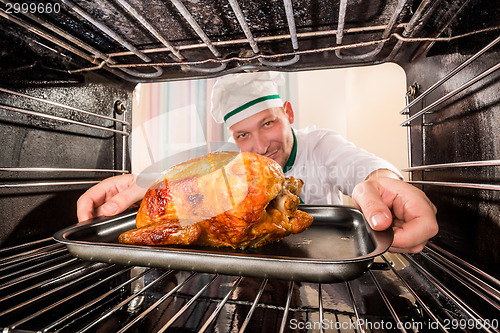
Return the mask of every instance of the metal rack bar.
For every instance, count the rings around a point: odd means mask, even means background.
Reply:
[[[500,36],[494,40],[479,51],[475,54],[462,63],[439,80],[430,87],[423,92],[410,103],[403,108],[399,113],[402,114],[407,110],[416,104],[433,91],[460,71],[469,65],[487,51],[494,46],[500,41]]]
[[[482,316],[481,316],[468,305],[459,297],[447,288],[437,279],[425,269],[410,256],[407,254],[402,254],[405,258],[413,264],[427,279],[430,282],[442,293],[456,305],[479,325],[481,325],[486,322]],[[488,328],[483,327],[487,332],[491,332]]]
[[[238,0],[228,0],[229,3],[242,29],[253,52],[256,54],[260,53],[259,47],[258,46],[254,38],[250,28],[246,22],[245,17],[237,1]]]
[[[49,250],[57,249],[61,249],[63,245],[57,244],[51,244],[46,246],[35,249],[27,252],[19,253],[0,259],[0,267],[5,265],[5,263],[10,264],[13,262],[16,262],[24,260],[27,258],[31,258],[35,256],[38,256]]]
[[[434,41],[438,42],[443,41],[451,41],[460,38],[466,37],[477,34],[499,30],[500,27],[491,27],[451,37],[429,37],[413,38],[401,36],[396,33],[390,35],[402,41],[411,42]],[[297,38],[303,38],[326,37],[338,34],[338,30],[325,30],[306,32],[297,32]],[[344,29],[344,34],[351,33],[355,33],[372,32],[386,29],[388,25],[378,25],[376,26],[356,27]],[[290,34],[284,34],[282,35],[275,35],[254,37],[255,42],[261,42],[283,40],[287,40],[291,38]],[[248,40],[241,38],[239,39],[235,39],[223,41],[212,41],[212,46],[224,46],[242,44],[248,44]],[[176,46],[180,51],[185,50],[201,48],[205,48],[206,44],[185,44]],[[170,51],[165,48],[149,48],[139,50],[145,54],[152,53],[160,53]],[[129,51],[120,51],[106,54],[110,57],[117,57],[130,55],[134,54]],[[409,23],[399,23],[394,26],[395,28],[404,29]]]
[[[437,38],[433,37],[428,38],[424,37],[420,38],[413,38],[401,36],[396,33],[390,35],[404,42],[421,42],[425,41],[448,42],[457,39],[467,37],[472,35],[499,30],[500,27],[491,27],[451,37],[441,37]],[[297,32],[297,37],[300,38],[326,37],[338,34],[338,30],[320,30],[322,31],[302,32]],[[351,33],[355,33],[372,32],[386,29],[388,25],[379,25],[377,26],[370,26],[344,29],[344,34]],[[254,37],[253,38],[255,42],[261,42],[283,40],[287,40],[291,38],[290,34],[285,34],[281,35],[277,35]],[[249,43],[248,39],[241,39],[243,38],[224,41],[212,41],[212,46],[226,46]],[[186,44],[177,46],[179,51],[201,48],[205,48],[206,44]],[[170,51],[166,48],[149,48],[139,50],[145,54],[154,53],[160,53]],[[118,57],[132,55],[134,54],[129,51],[120,51],[106,54],[110,57]],[[404,29],[409,23],[401,23],[396,25],[393,27]]]
[[[473,292],[489,304],[498,310],[500,310],[500,295],[498,291],[484,284],[484,283],[473,276],[468,274],[467,273],[443,258],[438,256],[434,258],[422,251],[421,255],[454,278],[468,289]],[[497,301],[492,301],[492,300],[484,294],[486,294]],[[449,269],[450,266],[453,270]]]
[[[293,6],[291,0],[284,0],[284,5],[291,39],[292,45],[294,52],[299,50],[296,28],[293,11]],[[301,55],[295,54],[292,59],[280,61],[269,61],[264,58],[259,58],[258,61],[264,65],[277,67],[284,66],[288,66],[293,64],[299,61]]]
[[[57,255],[65,251],[58,250],[56,251],[51,251],[46,254],[42,255],[23,261],[19,264],[18,260],[14,261],[14,264],[8,264],[7,267],[2,268],[0,271],[8,270],[17,267],[21,266],[22,267],[33,262],[44,260],[36,264],[32,264],[28,267],[25,267],[12,273],[6,274],[1,276],[0,280],[5,280],[13,276],[19,275],[31,270],[46,266],[48,264],[71,256],[68,254],[58,257],[51,259],[47,259],[46,257]],[[23,276],[18,277],[11,280],[11,283],[16,283],[22,280],[31,278],[37,275],[38,271],[33,273],[33,272]],[[9,285],[5,283],[2,284],[0,289]]]
[[[475,77],[471,79],[459,87],[448,93],[434,102],[429,105],[416,113],[400,124],[402,126],[403,126],[409,123],[413,120],[419,117],[425,113],[459,93],[492,73],[500,68],[500,62]]]
[[[324,331],[323,325],[322,325],[324,318],[323,302],[322,295],[322,285],[320,282],[318,285],[318,302],[319,320],[320,324],[321,322],[320,328],[320,332],[323,333]]]
[[[278,58],[288,56],[312,54],[334,51],[338,49],[348,49],[369,46],[387,42],[392,37],[408,42],[417,42],[427,40],[448,41],[472,35],[470,33],[448,38],[405,38],[396,33],[392,33],[388,38],[379,40],[373,40],[364,42],[360,42],[352,44],[342,45],[306,50],[299,50],[297,51],[271,55],[264,55],[260,54],[252,57],[234,57],[222,59],[208,59],[197,61],[190,61],[171,63],[162,62],[164,63],[140,64],[131,64],[109,65],[107,66],[111,68],[134,67],[142,67],[155,65],[162,66],[170,66],[195,65],[209,63],[227,63],[233,61],[249,61],[256,60],[260,58]],[[481,32],[493,30],[491,29],[486,29]],[[474,32],[473,34],[480,33],[478,32]]]
[[[220,57],[222,55],[218,51],[213,45],[211,41],[206,34],[186,8],[181,1],[177,0],[171,0],[171,1],[177,9],[190,25],[202,40],[205,44],[205,45],[216,57]]]
[[[141,15],[127,2],[124,0],[117,0],[118,3],[125,9],[135,18],[155,37],[179,60],[183,60],[185,59],[180,53],[178,49],[174,46],[160,33]],[[141,54],[144,54],[141,52],[140,50]]]
[[[433,33],[434,36],[438,37],[446,31],[447,31],[452,23],[456,23],[457,18],[460,12],[464,10],[468,5],[468,1],[464,1],[459,5],[459,7],[449,13],[442,16],[442,20],[447,21],[440,26],[439,30]],[[413,55],[408,61],[413,62],[421,56],[427,53],[434,44],[433,42],[427,43],[421,45],[415,50]]]
[[[339,11],[337,28],[336,39],[336,43],[337,45],[341,45],[343,40],[344,34],[345,19],[348,0],[341,0],[339,4]]]
[[[290,307],[293,292],[294,282],[292,281],[290,281],[288,290],[286,303],[285,306],[283,313],[282,321],[281,322],[280,329],[279,333],[283,333],[285,331],[288,314]]]
[[[111,289],[107,292],[103,294],[99,297],[87,303],[79,308],[55,321],[41,330],[43,332],[48,332],[52,330],[62,323],[70,318],[75,316],[83,311],[87,311],[85,313],[92,311],[91,307],[97,303],[117,292],[121,289],[127,286],[128,284],[133,282],[140,278],[154,269],[151,268],[138,274],[132,278],[126,281]],[[127,267],[106,278],[105,280],[110,280],[132,270],[134,267]],[[97,286],[101,281],[93,285],[92,288]]]
[[[422,17],[427,9],[436,1],[432,0],[426,0],[422,1],[412,17],[408,23],[405,27],[402,33],[402,37],[407,37],[414,32],[415,29],[423,26]],[[387,61],[392,61],[403,44],[403,40],[398,40],[390,54],[387,57]]]
[[[110,117],[98,114],[83,110],[70,106],[60,103],[28,95],[10,90],[0,87],[0,92],[4,92],[13,95],[30,99],[49,104],[55,106],[60,107],[74,111],[84,114],[93,116],[107,120],[128,125],[131,124],[125,121]]]
[[[53,243],[53,242],[52,238],[46,238],[42,239],[17,245],[15,246],[3,248],[0,248],[0,255],[2,255],[2,253],[20,250],[24,248],[27,248],[35,245],[39,245],[48,242]]]
[[[123,306],[131,301],[135,298],[140,294],[146,291],[163,280],[165,278],[171,274],[174,270],[169,270],[143,288],[134,292],[126,299],[121,302],[105,313],[104,313],[97,319],[93,322],[81,329],[80,332],[86,332],[97,324],[103,321],[117,311]],[[133,325],[131,324],[129,323],[129,327]],[[143,315],[141,318],[145,316]]]
[[[206,290],[219,276],[219,274],[215,274],[210,281],[197,292],[180,310],[176,312],[174,316],[172,316],[169,320],[158,332],[159,333],[165,332],[190,306],[203,294]]]
[[[16,17],[10,15],[4,12],[3,9],[0,9],[0,16],[5,18],[31,32],[69,51],[94,64],[96,63],[97,58],[109,59],[107,56],[89,46],[73,36],[65,32],[54,25],[44,21],[29,13],[24,13],[24,15],[45,27],[86,50],[94,55],[94,57],[88,55],[71,45],[59,39]],[[122,78],[128,81],[133,81],[124,75],[111,69],[111,68],[103,67],[105,69]],[[126,71],[122,71],[130,75],[135,72],[130,70]],[[104,61],[101,65],[94,69],[102,68]],[[110,63],[116,63],[115,61],[110,59]],[[1,2],[6,3],[6,0],[0,0]]]
[[[133,53],[138,57],[145,62],[151,62],[151,59],[138,50],[136,47],[124,39],[103,23],[96,20],[86,12],[72,2],[68,0],[61,0],[62,4],[63,3],[90,23],[113,39]],[[139,77],[144,78],[152,78],[160,76],[164,72],[161,68],[157,66],[152,66],[156,71],[152,73],[142,73],[136,72],[132,75]]]
[[[337,30],[320,30],[322,31],[302,32],[297,32],[297,38],[327,37],[337,34]],[[344,29],[344,33],[359,33],[383,30],[388,26],[386,25],[380,25],[374,26],[352,28]],[[281,35],[261,36],[253,36],[253,40],[256,42],[263,42],[272,41],[287,40],[291,38],[290,34],[285,34]],[[212,41],[212,46],[228,46],[242,44],[247,44],[249,43],[248,39],[235,39],[224,41]],[[201,48],[205,48],[206,44],[186,44],[184,45],[178,45],[177,49],[181,51]],[[151,48],[147,49],[141,49],[140,51],[146,54],[153,53],[160,53],[170,51],[166,48]],[[116,52],[106,54],[111,58],[132,55],[131,51],[124,51],[120,52]],[[401,23],[395,26],[398,28],[404,28],[407,23]]]
[[[57,45],[62,47],[71,52],[92,63],[94,63],[94,59],[88,55],[76,48],[67,43],[66,43],[47,33],[30,24],[23,20],[8,14],[2,9],[0,9],[0,16],[24,28],[29,31],[34,33],[48,40]],[[7,2],[4,0],[0,0],[3,4]]]
[[[121,157],[122,159],[121,164],[122,170],[125,170],[127,166],[127,138],[126,136],[122,136],[122,152]],[[127,130],[127,126],[126,124],[122,124],[122,131],[124,132],[128,132]],[[123,118],[125,121],[126,117],[127,111],[126,109],[123,113]],[[129,172],[123,172],[123,174],[127,173]]]
[[[93,57],[85,54],[78,49],[49,35],[35,27],[23,22],[26,29],[32,31],[95,64],[98,57],[104,60],[99,66],[80,70],[95,70],[103,67],[107,70],[118,68],[135,77],[155,77],[160,75],[161,66],[193,66],[209,62],[220,63],[217,68],[199,68],[195,67],[191,69],[202,72],[218,72],[224,69],[230,59],[209,60],[205,62],[151,63],[151,59],[144,54],[148,53],[170,51],[180,60],[184,59],[179,51],[184,49],[204,47],[208,47],[218,59],[221,55],[214,46],[242,43],[248,43],[248,40],[241,39],[228,41],[212,42],[195,21],[179,0],[171,0],[176,7],[181,6],[185,10],[179,9],[183,15],[204,42],[204,44],[184,45],[175,47],[164,38],[134,9],[124,0],[119,0],[121,6],[131,13],[148,31],[163,43],[167,47],[145,50],[140,50],[135,46],[127,42],[109,28],[94,20],[69,0],[63,0],[64,3],[77,12],[120,43],[129,47],[129,51],[105,55],[53,25],[37,18],[33,14],[27,17],[32,17],[40,24],[62,36],[91,53]],[[412,23],[395,24],[392,20],[396,15],[391,16],[390,24],[383,26],[343,29],[302,33],[296,33],[293,21],[293,11],[290,0],[284,0],[290,34],[277,36],[269,36],[253,38],[255,42],[282,39],[291,39],[294,52],[276,55],[261,55],[255,59],[273,64],[287,65],[291,63],[267,61],[273,59],[286,56],[292,56],[293,60],[303,54],[324,52],[333,50],[339,53],[344,48],[308,50],[304,52],[298,50],[298,38],[316,36],[323,36],[335,34],[340,35],[350,32],[384,30],[383,35],[388,37],[372,44],[362,43],[354,47],[377,45],[375,49],[381,48],[392,37],[397,37],[399,46],[404,41],[410,42],[427,40],[432,41],[448,41],[454,38],[405,38],[389,32],[395,28],[406,27]],[[118,64],[110,58],[119,55],[136,55],[148,63],[142,64]],[[155,67],[156,73],[131,72],[130,67]],[[23,20],[12,17],[0,10],[1,14],[19,23]],[[417,21],[419,9],[412,18],[413,22]],[[401,0],[398,4],[404,4]],[[349,44],[346,48],[352,48]],[[253,60],[243,58],[242,60]],[[237,60],[235,57],[230,60]]]
[[[128,173],[130,172],[127,170],[101,169],[95,169],[73,168],[58,168],[36,167],[28,167],[24,168],[14,167],[0,167],[0,171],[17,172],[91,172],[114,173]]]
[[[369,270],[368,273],[375,285],[377,289],[385,304],[394,320],[395,320],[400,331],[406,333],[406,331],[403,324],[399,318],[388,298],[371,270]]]
[[[61,257],[50,260],[44,262],[45,265],[50,265],[50,266],[46,268],[14,279],[7,282],[1,285],[0,286],[0,290],[10,287],[17,284],[37,277],[69,265],[79,260],[77,258],[73,258],[70,254],[68,254]],[[58,264],[51,265],[53,262],[66,258],[67,257],[72,257],[68,261]],[[1,298],[0,301],[1,302],[4,298]],[[81,268],[77,268],[75,271]]]
[[[454,168],[463,167],[471,167],[494,166],[500,166],[500,160],[487,160],[483,161],[472,161],[464,162],[448,163],[438,164],[424,165],[407,168],[400,170],[403,171],[408,172],[424,170],[431,169]]]
[[[22,290],[20,290],[1,299],[0,301],[4,301],[15,296],[22,294],[43,286],[65,278],[66,277],[78,272],[82,268],[80,267],[79,267],[75,269],[58,276],[47,280],[42,281]]]
[[[261,58],[271,59],[289,56],[302,55],[334,51],[338,49],[348,49],[375,45],[387,42],[390,38],[394,37],[405,42],[437,41],[435,42],[444,41],[449,42],[449,41],[481,33],[500,29],[500,27],[488,28],[473,32],[451,37],[431,38],[409,38],[403,37],[396,33],[392,33],[388,38],[380,40],[376,40],[351,44],[328,47],[306,50],[297,50],[297,51],[271,55],[264,55],[260,54],[252,57],[234,57],[222,59],[207,59],[198,61],[168,62],[141,64],[106,64],[110,68],[124,68],[137,67],[160,66],[170,67],[173,66],[189,66],[210,63],[215,63],[226,64],[232,61],[252,61]],[[324,36],[335,34],[335,30],[323,31],[296,34],[301,37]],[[248,43],[248,39],[240,39],[232,41],[212,42],[212,45],[244,44]],[[281,36],[259,37],[254,38],[257,42],[266,40],[281,39],[283,36],[290,39],[290,35],[283,35]],[[206,44],[193,44],[195,45],[178,46],[179,50],[194,48],[206,47]],[[169,49],[159,48],[144,50],[145,53],[162,52],[168,51]],[[364,28],[348,29],[352,31],[370,31],[378,27],[371,27],[366,30]],[[110,56],[128,55],[127,52],[110,53]],[[83,69],[81,71],[99,69],[94,67]],[[406,24],[401,24],[396,27],[402,27]]]
[[[234,57],[222,59],[208,59],[197,61],[190,61],[171,63],[161,62],[163,63],[141,64],[130,64],[108,65],[108,67],[112,68],[135,67],[143,67],[155,65],[158,66],[167,66],[196,65],[210,63],[227,63],[233,61],[247,61],[258,60],[259,58],[274,59],[282,57],[300,55],[320,53],[334,51],[337,49],[348,49],[374,45],[385,42],[390,39],[390,37],[384,40],[376,40],[345,45],[334,46],[308,50],[302,50],[271,55],[265,55],[261,54],[250,57]]]
[[[193,17],[186,8],[181,1],[177,0],[171,0],[171,1],[177,9],[190,25],[197,34],[202,40],[205,44],[205,45],[212,53],[215,57],[220,58],[221,56],[220,52],[215,48],[209,38]],[[221,63],[219,67],[213,68],[205,68],[191,67],[197,71],[204,72],[213,73],[221,71],[226,68],[227,64]]]
[[[429,308],[421,299],[418,295],[411,287],[408,283],[399,273],[390,263],[388,259],[384,256],[381,256],[382,258],[387,264],[398,278],[401,281],[417,302],[431,318],[432,320],[438,324],[439,328],[442,332],[448,332],[448,331],[443,325]]]
[[[205,331],[215,319],[218,315],[222,309],[222,308],[226,303],[231,295],[232,295],[234,291],[241,281],[243,277],[239,276],[237,280],[233,283],[232,288],[228,291],[226,295],[218,305],[214,311],[207,320],[198,332],[201,333],[205,332]]]
[[[399,0],[397,5],[388,23],[386,28],[382,34],[382,39],[387,39],[390,35],[392,30],[396,24],[396,22],[408,0]],[[376,48],[366,53],[358,55],[341,55],[341,49],[334,50],[336,55],[339,59],[357,60],[369,58],[374,56],[378,54],[382,49],[386,41],[377,45]],[[337,30],[341,33],[337,36],[336,44],[342,44],[343,34],[343,29],[347,4],[347,1],[341,1],[339,11],[339,22]],[[343,14],[343,16],[340,15]]]
[[[112,266],[106,267],[108,266],[97,269],[85,276],[82,276],[74,280],[70,283],[62,285],[49,291],[37,296],[18,305],[8,309],[0,313],[0,316],[3,316],[12,312],[18,309],[26,306],[33,302],[35,302],[44,298],[59,291],[67,288],[76,283],[98,274]],[[36,317],[50,309],[52,307],[48,307],[34,313],[29,314],[22,319],[8,326],[13,330],[18,326]],[[56,303],[51,306],[53,307],[67,300],[66,298]],[[80,294],[84,291],[82,290],[76,293]],[[87,288],[83,289],[86,290]]]
[[[134,325],[134,324],[138,322],[143,318],[149,313],[152,311],[163,302],[175,293],[197,274],[197,273],[193,272],[193,273],[180,283],[178,284],[172,289],[167,293],[164,295],[159,299],[152,305],[133,320],[126,325],[116,333],[120,333],[124,332]]]
[[[467,183],[446,182],[428,181],[408,181],[408,183],[413,184],[427,185],[442,186],[450,187],[463,188],[475,189],[490,190],[499,191],[500,189],[500,185],[487,184]]]
[[[407,126],[407,147],[408,165],[412,165],[413,164],[412,159],[412,149],[411,151],[412,146],[411,131],[411,126]],[[414,93],[415,88],[412,85],[408,90],[405,95],[405,101],[407,106],[409,104],[410,96],[415,94]],[[412,180],[412,174],[409,175],[409,180]],[[409,113],[408,112],[406,117],[408,120],[409,114]]]
[[[100,126],[81,122],[56,116],[46,114],[38,112],[10,106],[0,105],[0,108],[10,111],[12,111],[20,113],[48,119],[59,121],[72,124],[83,126],[91,128],[119,134],[129,136],[129,133]]]
[[[260,54],[260,50],[246,21],[243,13],[237,1],[238,0],[228,0],[235,14],[240,25],[244,32],[248,42],[251,46],[252,50],[255,54]],[[293,50],[295,51],[298,50],[298,42],[294,19],[293,14],[293,8],[290,0],[284,0],[285,10],[290,33],[290,37],[292,41]],[[258,61],[265,65],[270,66],[286,66],[295,63],[300,59],[300,55],[295,55],[292,59],[284,61],[268,61],[262,58],[258,58]]]
[[[360,319],[358,308],[351,285],[349,281],[345,282],[347,289],[348,293],[352,302],[352,306],[356,318],[356,322],[354,326],[358,329],[363,333],[366,333],[365,329],[361,323],[362,323]]]
[[[25,264],[35,262],[41,258],[44,258],[59,254],[66,250],[62,248],[56,248],[51,250],[44,253],[31,255],[26,257],[26,259],[16,259],[2,265],[2,268],[0,268],[0,272],[12,269],[21,266],[25,266]],[[0,279],[5,279],[13,275],[17,275],[23,272],[32,268],[34,266],[29,266],[31,267],[26,267],[21,270],[17,270],[16,272],[1,276]]]
[[[11,328],[14,328],[32,319],[41,315],[49,310],[70,300],[85,292],[105,283],[110,280],[122,274],[131,268],[125,268],[120,271],[113,274],[100,279],[96,282],[89,286],[51,305],[26,317],[12,325]],[[65,320],[73,314],[73,313],[64,316],[56,321],[57,322],[61,322]],[[52,325],[45,329],[40,331],[46,332],[54,325]],[[106,270],[112,266],[104,267],[100,270]],[[104,296],[100,297],[103,298]]]
[[[55,331],[64,330],[93,331],[110,319],[111,315],[122,309],[128,303],[132,302],[142,295],[148,295],[146,291],[155,286],[160,286],[167,276],[171,275],[173,271],[161,272],[163,275],[157,278],[155,268],[146,268],[137,275],[129,277],[126,273],[134,268],[130,267],[121,267],[117,266],[113,267],[107,264],[93,264],[82,261],[81,260],[79,266],[85,270],[85,274],[78,277],[83,280],[88,279],[82,292],[69,289],[67,293],[72,293],[68,298],[60,299],[55,306],[47,305],[45,301],[58,294],[53,290],[46,292],[39,300],[34,300],[29,304],[21,304],[19,308],[15,303],[10,304],[11,299],[2,299],[3,302],[7,304],[12,308],[17,308],[24,312],[25,307],[32,304],[39,307],[28,313],[30,316],[35,315],[31,318],[14,319],[19,321],[13,325],[4,327],[0,323],[0,327],[6,330],[25,329],[25,328],[19,325],[24,322],[26,326],[31,324],[36,325],[46,325],[42,328],[29,328],[27,326],[25,330],[39,331]],[[224,299],[203,298],[203,294],[214,281],[221,276],[212,274],[211,280],[201,285],[197,283],[193,283],[194,288],[197,288],[194,296],[186,297],[186,303],[181,305],[183,307],[169,318],[162,318],[168,323],[160,329],[161,332],[166,331],[173,326],[172,324],[192,307],[198,299],[202,299],[202,302],[219,302],[216,310],[210,315],[210,319],[202,324],[206,328],[201,330],[210,331],[213,324],[218,325],[219,323],[216,318],[224,311],[223,307],[228,304],[235,306],[244,305],[252,308],[246,316],[245,323],[239,328],[240,332],[245,331],[257,307],[279,311],[283,310],[283,317],[281,320],[281,329],[288,331],[287,322],[289,312],[305,312],[307,321],[311,314],[319,311],[320,322],[322,322],[325,313],[334,314],[338,323],[342,320],[338,315],[349,315],[351,324],[354,320],[358,320],[353,331],[365,333],[365,327],[361,326],[363,321],[360,316],[353,291],[349,282],[345,282],[349,296],[352,302],[353,313],[329,308],[324,308],[323,299],[323,290],[326,285],[318,284],[318,306],[304,306],[292,307],[291,304],[294,288],[294,282],[289,282],[286,305],[258,303],[265,290],[268,280],[263,280],[255,298],[253,301],[240,299],[230,299],[239,283],[240,277],[233,284],[230,291],[225,295]],[[418,307],[416,303],[414,310],[423,309],[430,319],[439,324],[439,329],[443,332],[447,332],[438,319],[429,308],[431,308],[431,304],[427,305],[424,302],[410,286],[394,267],[391,266],[387,258],[383,255],[382,259],[390,266],[392,271],[379,272],[390,281],[397,277],[402,283],[401,287],[405,288],[421,307]],[[198,273],[192,273],[188,278],[183,280],[177,279],[177,285],[163,295],[157,295],[155,290],[152,293],[162,298],[143,312],[131,322],[121,322],[120,325],[124,325],[129,324],[122,331],[129,329],[135,324],[139,324],[136,328],[140,330],[140,321],[148,319],[146,316],[152,314],[159,305],[165,303],[168,298],[176,296],[182,286],[191,287],[186,285],[187,281]],[[478,325],[482,322],[482,318],[471,312],[466,311],[471,307],[467,304],[461,304],[462,300],[452,299],[444,286],[442,289],[439,280],[432,281],[433,276],[429,276],[425,270],[422,274],[418,273],[423,269],[414,263],[413,267],[417,270],[417,274],[422,275],[422,279],[429,280],[430,288],[431,292],[437,291],[438,293],[450,298],[450,302],[458,303],[457,307],[467,315],[476,320]],[[45,281],[35,280],[36,276],[32,276],[33,286],[27,286],[26,293],[42,285],[52,284],[58,288],[64,288],[64,286],[52,283],[58,280],[62,283],[66,284],[66,280],[73,288],[76,282],[70,276],[78,276],[78,268],[71,267],[72,271],[59,274],[56,273],[48,276]],[[381,279],[378,274],[370,269],[369,274],[382,298],[394,317],[395,312],[387,294],[388,291],[381,289],[387,285],[381,283],[386,283],[386,279]],[[37,318],[44,318],[43,314],[48,313],[52,313],[52,310],[57,311],[64,306],[64,302],[70,299],[82,302],[65,312],[60,312],[49,322],[37,323]],[[140,290],[131,290],[132,295],[124,294],[124,287],[128,294],[127,287],[133,282],[143,277],[149,273],[153,273],[154,279]],[[101,278],[116,281],[112,287],[106,288],[102,293],[87,299],[83,293],[86,291],[92,292],[99,285],[103,286],[106,282],[100,282]],[[90,324],[87,320],[88,325],[82,330],[72,327],[78,318],[86,316],[86,318],[96,317],[97,321]],[[395,320],[399,327],[392,327],[397,328],[403,327],[411,331],[408,327],[409,321],[400,322],[399,318]],[[119,304],[110,305],[106,303],[110,298],[116,298],[121,300]],[[89,274],[94,266],[101,269],[99,275],[95,275]],[[103,304],[112,307],[109,311],[101,315]],[[8,253],[13,252],[17,247],[4,249]],[[434,256],[433,252],[427,256],[422,256],[422,260],[429,260],[428,256]],[[176,308],[177,303],[168,304],[169,309]],[[46,240],[34,243],[45,246]],[[5,314],[2,319],[9,318],[10,312]],[[205,318],[209,317],[209,313],[204,313],[201,317]],[[439,268],[431,259],[429,263]],[[396,280],[396,284],[390,284],[399,288],[400,286]],[[280,321],[279,316],[276,316],[276,324]],[[131,316],[132,312],[127,312],[127,316]],[[410,263],[413,257],[407,258]],[[231,325],[234,325],[234,313],[233,318]],[[26,253],[32,251],[32,249],[27,249]],[[220,329],[220,326],[216,326],[215,330]],[[452,292],[451,297],[457,297]],[[207,312],[213,307],[207,307]],[[220,324],[224,325],[226,324],[223,320]],[[454,267],[450,267],[451,270],[455,271]],[[21,291],[13,291],[18,294]],[[494,328],[488,331],[496,331]],[[442,263],[448,265],[444,260]],[[346,297],[347,305],[349,300]],[[50,266],[50,262],[45,265]],[[403,310],[398,308],[398,312]],[[386,274],[392,274],[387,277]],[[424,251],[428,250],[427,246]],[[29,320],[33,319],[33,323]],[[25,286],[29,284],[22,284]]]
[[[500,288],[500,282],[499,280],[484,272],[476,267],[461,259],[449,252],[431,242],[428,242],[426,247],[437,253],[440,253],[444,255],[448,258],[450,258],[454,261],[459,263],[461,266],[465,267],[470,271],[472,271],[483,279],[486,280]]]
[[[262,295],[268,281],[268,279],[264,279],[259,290],[245,319],[243,323],[240,328],[239,332],[242,333],[246,330],[246,328],[250,322],[252,316]]]
[[[56,186],[61,186],[82,185],[91,185],[99,183],[101,181],[97,180],[99,181],[78,181],[56,182],[50,182],[28,183],[6,184],[0,184],[0,189],[15,188],[26,188],[35,187]]]

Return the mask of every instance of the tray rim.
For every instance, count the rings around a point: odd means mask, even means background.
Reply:
[[[65,237],[71,233],[86,228],[99,226],[104,224],[113,223],[117,220],[129,218],[137,214],[137,208],[130,209],[120,214],[110,217],[101,216],[84,221],[65,228],[58,231],[52,236],[54,240],[69,247],[98,247],[111,248],[115,250],[124,249],[133,249],[134,251],[169,254],[180,254],[190,256],[215,257],[231,257],[246,260],[273,261],[310,264],[344,264],[368,261],[388,251],[392,243],[394,234],[393,229],[389,228],[383,231],[374,231],[369,225],[361,212],[354,207],[350,206],[336,205],[300,205],[299,207],[346,209],[361,215],[367,229],[375,243],[375,249],[367,254],[351,258],[330,260],[309,258],[297,258],[274,255],[268,255],[232,252],[217,252],[217,248],[207,247],[208,251],[201,251],[198,249],[164,247],[160,246],[151,246],[101,242],[94,242],[79,240],[70,240]]]

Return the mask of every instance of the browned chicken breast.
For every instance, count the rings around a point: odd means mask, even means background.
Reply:
[[[297,210],[299,203],[299,195],[304,181],[293,178],[285,178],[280,165],[271,159],[252,153],[219,152],[190,160],[169,169],[161,180],[156,182],[147,192],[139,209],[136,220],[137,229],[127,231],[119,236],[120,243],[147,245],[189,244],[207,246],[240,248],[257,247],[280,240],[288,235],[306,230],[312,222],[312,217],[307,213]]]

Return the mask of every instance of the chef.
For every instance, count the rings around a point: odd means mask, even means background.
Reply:
[[[221,77],[213,87],[211,112],[215,120],[227,126],[234,141],[242,151],[249,151],[269,157],[280,164],[286,176],[292,176],[305,180],[301,201],[308,204],[342,204],[342,193],[351,196],[356,207],[361,210],[374,230],[384,230],[390,227],[394,229],[394,239],[390,252],[421,252],[428,239],[437,234],[438,228],[435,216],[436,209],[424,193],[415,187],[404,182],[397,169],[391,164],[357,147],[332,130],[311,127],[297,130],[292,127],[294,120],[294,114],[291,103],[281,99],[277,90],[283,79],[278,72],[258,72],[237,74]],[[121,212],[144,196],[146,190],[135,184],[135,175],[123,175],[109,178],[88,190],[78,201],[77,207],[78,219],[82,221],[98,215],[110,216]]]
[[[286,177],[292,176],[304,180],[303,192],[300,196],[303,202],[309,204],[342,204],[342,194],[352,196],[355,185],[361,183],[375,170],[390,170],[389,176],[399,179],[403,179],[397,168],[388,162],[356,146],[331,129],[318,129],[314,126],[298,130],[290,126],[294,121],[294,114],[291,103],[287,101],[283,102],[279,95],[278,86],[284,83],[283,75],[278,72],[239,73],[218,79],[213,89],[211,111],[216,122],[226,124],[234,141],[242,150],[260,154],[273,159],[281,165]]]

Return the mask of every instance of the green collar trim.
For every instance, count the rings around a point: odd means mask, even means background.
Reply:
[[[292,129],[292,133],[294,141],[291,153],[289,158],[286,164],[283,169],[284,174],[285,173],[290,170],[293,166],[296,158],[297,148],[297,141],[293,128]]]
[[[248,102],[241,106],[235,109],[224,116],[224,121],[226,122],[229,118],[242,111],[249,108],[254,105],[257,104],[266,100],[274,99],[278,99],[281,97],[280,96],[276,94],[277,95],[271,95],[260,97]]]

